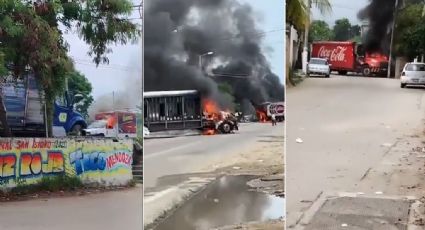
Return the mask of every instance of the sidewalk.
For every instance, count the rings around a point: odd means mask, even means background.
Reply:
[[[146,139],[150,139],[167,138],[171,138],[181,136],[194,136],[203,134],[198,130],[171,130],[169,131],[152,132],[147,136],[143,138]]]
[[[0,203],[0,229],[17,230],[74,230],[79,229],[83,230],[87,229],[94,230],[120,230],[124,229],[129,230],[138,230],[142,229],[142,221],[143,217],[142,208],[143,190],[141,186],[126,190],[79,196],[45,199],[37,199],[25,201],[11,202]]]

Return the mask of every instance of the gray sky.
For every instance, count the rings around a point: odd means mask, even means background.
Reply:
[[[327,22],[330,26],[334,25],[335,20],[343,18],[347,18],[350,20],[351,24],[360,24],[360,22],[357,17],[357,13],[363,8],[366,7],[369,2],[368,0],[357,0],[353,1],[341,0],[330,0],[331,3],[333,8],[331,13],[326,15],[321,15],[319,11],[317,9],[313,8],[313,14],[312,19],[315,20],[323,20]]]
[[[285,1],[279,0],[269,0],[265,1],[251,0],[240,0],[241,2],[245,2],[251,5],[257,13],[256,17],[258,18],[258,27],[264,31],[269,31],[283,29],[275,32],[266,33],[263,42],[263,46],[264,50],[267,50],[266,54],[269,62],[270,62],[273,72],[280,77],[282,83],[284,83],[284,59],[285,51],[284,47],[285,23],[284,13]]]
[[[100,96],[108,94],[112,95],[112,91],[125,91],[129,85],[128,83],[134,83],[133,86],[140,85],[140,92],[141,90],[141,81],[142,63],[141,40],[136,44],[131,44],[115,46],[111,47],[113,53],[108,55],[110,61],[109,65],[101,65],[98,67],[92,62],[92,58],[87,53],[89,50],[88,46],[74,33],[71,32],[64,36],[70,45],[70,54],[75,62],[76,69],[85,75],[92,84],[93,88],[93,96],[95,100]],[[140,17],[137,9],[135,9],[130,17],[131,18],[135,18],[134,23],[141,23],[141,20],[136,19]],[[141,2],[133,0],[134,5],[137,5]],[[132,87],[135,91],[138,87]]]
[[[111,47],[113,52],[108,55],[110,61],[110,65],[101,65],[97,67],[91,62],[92,58],[88,56],[88,46],[74,33],[71,32],[64,36],[70,45],[70,54],[76,62],[76,69],[84,74],[93,85],[93,96],[95,100],[101,96],[108,95],[112,96],[112,91],[128,91],[129,85],[134,92],[139,84],[141,89],[142,56],[141,43],[118,46]],[[254,10],[258,12],[256,16],[258,19],[258,27],[265,31],[280,29],[284,29],[284,20],[283,15],[284,1],[278,0],[269,0],[266,2],[255,0],[239,0],[242,2],[246,2],[253,6]],[[267,33],[264,38],[264,49],[267,50],[267,56],[274,72],[282,79],[284,79],[283,61],[284,53],[284,30],[277,32]],[[135,9],[131,18],[139,18],[139,13]],[[141,2],[133,0],[134,4],[137,5]],[[141,20],[133,20],[136,22],[141,23]],[[132,93],[132,96],[138,94]]]

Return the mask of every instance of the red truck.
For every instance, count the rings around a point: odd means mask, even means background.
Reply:
[[[374,74],[382,75],[387,73],[388,67],[388,57],[385,55],[377,52],[373,53],[362,52],[362,46],[350,41],[343,42],[341,41],[321,41],[312,43],[311,56],[313,58],[324,58],[329,59],[331,71],[337,71],[339,74],[344,75],[348,72],[361,73],[365,76],[370,76]],[[359,53],[365,53],[362,55]]]
[[[115,111],[111,112],[107,112],[97,113],[95,116],[95,121],[89,125],[87,129],[84,129],[83,135],[90,136],[116,137],[122,138],[129,137],[137,137],[137,119],[136,114],[132,112],[122,111]]]

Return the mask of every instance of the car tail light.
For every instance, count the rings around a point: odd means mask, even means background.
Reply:
[[[405,76],[405,72],[402,72],[401,76]]]

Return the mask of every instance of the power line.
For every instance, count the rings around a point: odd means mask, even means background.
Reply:
[[[81,60],[75,59],[74,58],[74,62],[81,65],[90,66],[97,68],[104,68],[109,69],[120,70],[130,72],[140,71],[140,69],[132,68],[128,66],[124,66],[115,64],[107,65],[95,65],[97,64],[90,62],[92,61],[85,60],[79,59]]]

